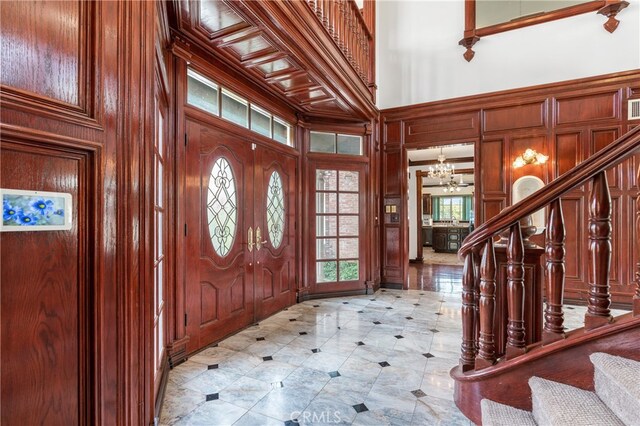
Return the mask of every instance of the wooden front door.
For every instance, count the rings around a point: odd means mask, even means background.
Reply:
[[[254,208],[256,231],[256,239],[260,228],[260,244],[255,247],[255,275],[256,319],[262,319],[294,303],[295,299],[295,162],[294,158],[257,146],[256,153],[256,166]]]
[[[188,122],[187,127],[185,202],[186,315],[187,332],[190,337],[188,352],[193,352],[293,303],[295,298],[295,240],[294,236],[295,180],[295,159],[269,151],[216,128]]]

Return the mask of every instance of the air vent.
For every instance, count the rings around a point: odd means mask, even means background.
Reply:
[[[640,99],[634,99],[628,101],[628,118],[629,120],[640,119]]]

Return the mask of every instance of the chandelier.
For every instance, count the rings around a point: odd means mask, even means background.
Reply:
[[[437,179],[440,181],[440,185],[443,185],[445,180],[449,178],[453,178],[454,170],[454,165],[449,163],[445,163],[445,157],[442,152],[442,147],[440,154],[438,157],[439,164],[436,164],[435,167],[431,166],[429,167],[428,174],[429,178]]]
[[[467,186],[465,185],[464,184],[462,174],[460,177],[460,183],[456,182],[453,175],[451,175],[450,180],[445,184],[444,185],[443,190],[446,194],[448,192],[453,193],[454,191],[459,192],[461,191],[461,185]]]

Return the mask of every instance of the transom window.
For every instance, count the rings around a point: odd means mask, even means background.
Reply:
[[[310,134],[310,152],[356,155],[363,155],[362,140],[362,136],[312,131]]]
[[[223,87],[211,80],[194,71],[190,68],[187,73],[187,104],[229,121],[283,144],[293,146],[293,127],[285,121],[275,116],[259,106]]]

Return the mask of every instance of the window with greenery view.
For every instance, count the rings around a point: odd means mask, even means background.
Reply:
[[[432,196],[433,219],[438,220],[449,221],[455,219],[463,221],[471,220],[472,201],[472,197],[467,195],[463,196]]]

